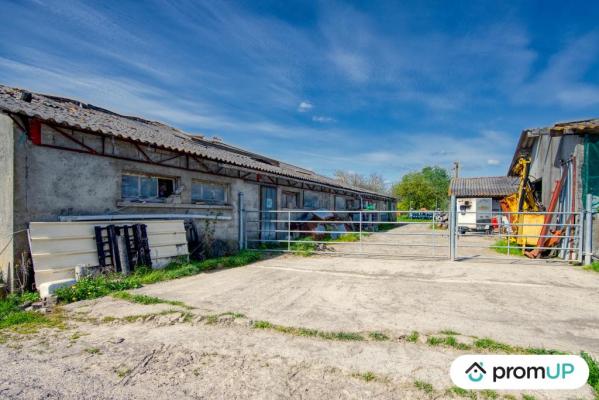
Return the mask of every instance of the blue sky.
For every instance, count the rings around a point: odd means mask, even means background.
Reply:
[[[41,92],[72,97],[121,112],[166,122],[191,133],[200,133],[330,175],[338,168],[364,173],[379,172],[391,183],[407,172],[432,164],[449,168],[454,160],[460,160],[464,176],[505,174],[521,129],[548,125],[555,122],[599,116],[599,2],[472,2],[418,1],[411,2],[206,1],[123,1],[81,2],[77,1],[0,1],[4,18],[0,28],[0,83]]]

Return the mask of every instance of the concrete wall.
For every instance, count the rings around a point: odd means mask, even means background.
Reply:
[[[244,192],[246,207],[258,209],[259,205],[259,185],[250,183],[240,179],[201,173],[171,167],[98,156],[34,145],[27,141],[19,144],[15,170],[15,221],[15,229],[25,229],[30,222],[56,221],[61,216],[116,214],[187,214],[191,217],[199,215],[205,216],[194,218],[198,227],[202,230],[206,225],[206,216],[213,218],[217,215],[230,218],[226,221],[218,221],[215,226],[215,237],[236,242],[238,235],[238,192]],[[135,173],[174,178],[179,186],[183,185],[184,189],[181,194],[181,204],[150,203],[140,204],[123,201],[121,197],[122,173]],[[191,186],[194,179],[229,184],[227,205],[200,205],[191,203]],[[43,142],[56,145],[74,145],[69,140],[43,125]],[[138,150],[116,145],[113,152],[122,156]],[[80,134],[79,139],[91,147],[94,137]],[[24,249],[27,243],[21,243]]]
[[[172,156],[177,153],[147,147],[144,151],[131,143],[109,138],[103,140],[98,136],[74,130],[64,130],[82,144],[75,143],[52,127],[42,125],[42,144],[63,147],[83,151],[83,145],[102,153],[128,160],[36,145],[27,140],[19,140],[15,148],[18,155],[14,162],[14,225],[11,229],[26,229],[30,222],[56,221],[61,217],[88,215],[137,214],[185,214],[194,219],[199,229],[214,228],[216,238],[227,240],[236,247],[238,238],[238,197],[240,192],[244,192],[244,202],[246,210],[260,210],[260,186],[268,183],[253,182],[235,177],[192,171],[183,168],[195,168],[211,162]],[[122,177],[124,173],[142,174],[175,179],[176,187],[183,187],[181,194],[181,204],[153,203],[136,203],[122,200],[121,192]],[[192,204],[191,189],[193,179],[228,184],[228,200],[226,205]],[[283,190],[300,192],[299,207],[303,205],[303,189],[286,186],[277,186],[278,206],[281,210],[281,199]],[[334,194],[316,191],[329,209],[334,208]],[[25,234],[14,245],[25,251],[28,247],[27,238]],[[154,160],[160,159],[165,160],[165,165],[158,165],[145,162],[148,155]],[[228,220],[207,223],[217,215]],[[257,224],[248,224],[249,229],[258,230]],[[257,213],[246,217],[251,220],[257,220]],[[251,238],[257,238],[257,232],[247,234]],[[217,168],[227,168],[213,163]]]
[[[13,238],[14,227],[13,220],[13,180],[14,158],[14,132],[12,120],[7,116],[0,114],[0,213],[0,269],[2,272],[3,281],[7,283],[7,274],[10,266],[14,265]]]

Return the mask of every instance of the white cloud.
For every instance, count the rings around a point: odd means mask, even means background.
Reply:
[[[315,122],[326,123],[335,122],[335,119],[331,117],[323,116],[313,116],[312,119]]]
[[[308,101],[302,101],[298,106],[298,111],[301,112],[306,112],[310,111],[313,107],[313,104]]]
[[[500,161],[496,159],[488,159],[487,162],[488,165],[499,165],[500,163]]]
[[[551,105],[555,104],[567,107],[589,107],[599,104],[599,85],[585,82],[585,75],[597,62],[599,54],[599,30],[595,30],[570,42],[548,60],[546,68],[521,85],[513,94],[515,103],[530,103],[546,105]]]

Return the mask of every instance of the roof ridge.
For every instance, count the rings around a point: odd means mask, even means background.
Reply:
[[[321,175],[301,167],[290,167],[285,165],[291,165],[270,157],[242,149],[235,150],[233,146],[223,142],[213,143],[207,138],[193,139],[192,135],[170,125],[136,116],[129,116],[74,99],[29,91],[0,84],[0,111],[15,114],[21,114],[31,118],[37,118],[51,123],[153,145],[159,146],[168,150],[191,154],[214,161],[242,167],[324,185],[385,198],[392,198],[388,195],[345,184],[325,175]],[[21,93],[31,93],[30,99],[21,99]],[[310,171],[310,173],[301,173],[298,169]]]

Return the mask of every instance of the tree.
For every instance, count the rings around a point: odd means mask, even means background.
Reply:
[[[388,193],[388,189],[386,184],[382,175],[376,173],[372,173],[368,176],[363,175],[358,173],[340,170],[336,170],[335,173],[335,179],[342,183],[349,185],[383,194]]]
[[[400,182],[394,185],[391,192],[399,199],[398,208],[403,210],[425,208],[427,209],[446,208],[448,200],[448,191],[450,179],[448,172],[443,168],[436,166],[426,166],[420,171],[411,172],[403,176]]]

